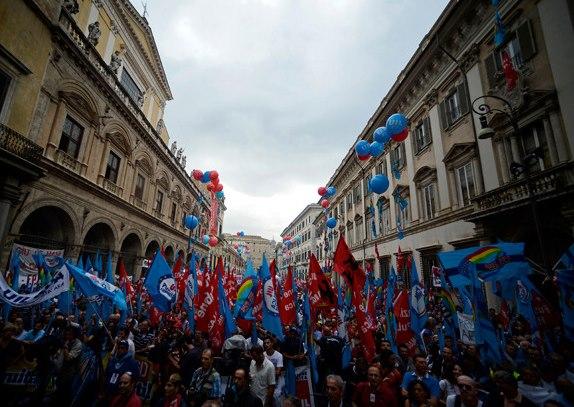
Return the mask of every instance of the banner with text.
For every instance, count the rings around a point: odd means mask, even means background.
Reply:
[[[47,300],[51,299],[64,292],[69,290],[69,282],[70,280],[68,271],[66,267],[62,266],[54,275],[49,283],[41,288],[37,291],[29,294],[20,294],[14,291],[7,283],[3,275],[0,274],[0,301],[7,303],[14,307],[27,307],[37,305]]]

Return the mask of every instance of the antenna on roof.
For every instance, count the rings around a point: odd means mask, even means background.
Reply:
[[[143,18],[146,18],[148,13],[147,12],[147,1],[142,1],[141,4],[142,2],[143,10]]]

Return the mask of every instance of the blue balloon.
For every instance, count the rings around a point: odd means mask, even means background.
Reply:
[[[335,228],[337,224],[337,219],[333,217],[330,217],[326,222],[326,226],[331,229]]]
[[[381,194],[385,192],[389,187],[389,182],[388,177],[382,174],[378,174],[378,175],[373,176],[369,182],[369,186],[370,190],[378,194]]]
[[[198,225],[199,221],[197,217],[193,215],[187,215],[185,218],[185,225],[187,229],[192,230]]]
[[[329,186],[327,189],[328,196],[331,197],[335,195],[336,193],[336,188],[332,186]]]
[[[384,145],[376,141],[374,141],[374,142],[370,144],[371,154],[373,157],[377,157],[381,155],[383,153],[384,149]]]
[[[218,191],[220,192],[216,192],[215,195],[218,199],[222,199],[224,198],[224,194],[223,191]]]
[[[406,128],[408,123],[407,118],[403,114],[399,113],[395,113],[388,118],[386,124],[387,130],[392,134],[390,135],[395,135],[400,133]]]
[[[364,140],[359,140],[355,145],[355,151],[357,155],[362,156],[366,156],[370,155],[370,145],[368,141]]]
[[[208,245],[210,237],[208,235],[204,235],[202,241],[203,239],[203,243],[206,245]]]
[[[246,234],[242,231],[240,233],[241,238],[242,237]]]
[[[386,127],[379,127],[374,131],[373,136],[374,140],[380,143],[384,146],[390,141],[392,135],[389,132]]]
[[[201,182],[205,184],[206,183],[210,182],[210,171],[205,171],[203,175],[201,181]]]

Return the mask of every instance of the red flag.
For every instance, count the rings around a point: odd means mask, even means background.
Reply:
[[[269,268],[272,281],[272,284],[275,292],[276,298],[280,298],[279,288],[277,284],[276,275],[276,266],[274,258],[269,265]]]
[[[560,320],[559,313],[554,311],[552,307],[548,301],[534,290],[532,290],[532,307],[536,320],[539,329],[544,330],[548,330],[560,325]]]
[[[507,301],[503,298],[498,318],[500,323],[504,329],[505,330],[507,330],[510,322],[510,312],[509,307]]]
[[[362,291],[364,287],[366,279],[366,276],[359,264],[354,258],[347,245],[342,235],[339,239],[333,260],[333,267],[334,271],[343,277],[348,287],[352,287],[353,293],[352,304],[357,308],[361,305],[362,299]]]
[[[213,300],[208,307],[208,313],[209,317],[208,330],[209,336],[211,343],[211,347],[216,354],[220,353],[225,339],[225,326],[224,317],[220,311],[219,297],[218,292],[218,278],[223,278],[223,262],[220,256],[217,262],[215,273],[211,273],[210,282],[213,288],[214,295]]]
[[[288,268],[287,278],[284,287],[283,295],[279,297],[279,308],[280,318],[283,326],[293,325],[296,321],[296,309],[294,299],[292,269],[290,265]]]
[[[370,364],[375,354],[375,343],[373,335],[373,328],[372,324],[373,322],[365,311],[362,306],[357,309],[356,316],[359,330],[360,334],[360,338],[363,348],[365,357]]]
[[[217,284],[216,274],[204,271],[201,275],[201,278],[198,277],[198,294],[196,297],[197,301],[195,307],[195,318],[197,331],[208,332],[209,323],[215,314],[210,314],[210,307],[213,303],[215,301]]]
[[[253,307],[253,317],[254,315],[256,321],[261,322],[262,320],[263,295],[263,292],[262,283],[261,279],[258,279],[258,283],[256,292],[255,301]]]
[[[185,271],[176,277],[177,289],[177,299],[176,304],[180,307],[182,306],[185,295],[185,291],[186,285],[189,275],[189,268],[185,266],[184,270]]]
[[[333,308],[337,309],[337,296],[330,282],[322,271],[320,266],[314,254],[311,254],[309,261],[309,298],[312,314],[314,314],[318,308],[325,308],[330,311]]]
[[[397,325],[396,334],[396,341],[397,345],[405,344],[408,348],[411,356],[415,354],[416,348],[416,339],[410,328],[410,319],[409,299],[408,290],[405,289],[400,292],[395,300],[394,307],[394,313]]]
[[[132,286],[130,282],[122,260],[120,257],[119,264],[119,281],[120,287],[125,291],[127,302],[131,302],[134,295],[134,291]]]
[[[518,73],[515,69],[511,59],[506,50],[502,50],[502,59],[503,71],[505,78],[508,92],[509,91],[513,90],[516,86],[519,77]]]

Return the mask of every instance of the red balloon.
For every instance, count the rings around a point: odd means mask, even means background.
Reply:
[[[357,155],[358,159],[362,161],[365,161],[369,159],[370,157],[370,155],[367,155],[363,156]]]
[[[320,196],[324,196],[327,192],[327,188],[322,186],[318,188],[318,193]]]
[[[219,192],[223,190],[223,185],[221,184],[217,184],[215,187],[215,191],[218,192]]]
[[[213,247],[217,245],[218,244],[218,240],[217,237],[213,236],[212,235],[209,239],[208,243],[210,247]]]
[[[327,208],[329,207],[330,203],[328,199],[323,199],[321,202],[321,206],[326,209]]]
[[[212,184],[207,184],[207,187],[206,187],[209,192],[210,190],[210,192],[214,190],[214,185]]]
[[[213,170],[211,171],[210,172],[210,178],[212,181],[218,179],[219,176],[217,171]]]
[[[192,171],[192,175],[194,179],[200,181],[202,179],[203,175],[202,171],[195,169]]]
[[[405,128],[402,132],[395,135],[391,136],[391,139],[396,142],[401,142],[405,140],[408,136],[409,132],[409,128]]]

